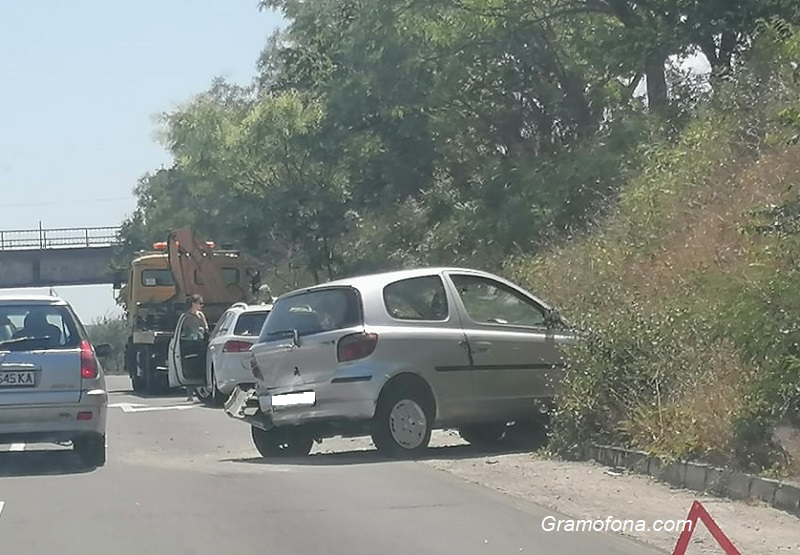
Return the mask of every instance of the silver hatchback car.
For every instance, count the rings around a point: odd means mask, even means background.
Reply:
[[[0,443],[57,443],[72,442],[73,448],[84,464],[91,467],[103,466],[106,461],[106,423],[108,398],[103,370],[97,357],[109,355],[110,345],[93,347],[82,324],[68,303],[56,297],[27,295],[23,296],[0,296]]]
[[[432,429],[458,428],[466,441],[486,443],[501,440],[509,423],[536,419],[550,407],[562,372],[563,360],[560,346],[575,339],[569,327],[545,302],[505,279],[482,271],[458,268],[430,268],[390,272],[340,280],[285,294],[276,300],[257,343],[251,348],[251,367],[256,383],[254,388],[236,388],[224,406],[228,416],[251,424],[254,444],[263,456],[308,454],[315,440],[336,436],[371,435],[376,447],[393,455],[415,454],[428,446]]]

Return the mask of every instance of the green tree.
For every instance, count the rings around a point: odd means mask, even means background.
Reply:
[[[108,344],[111,348],[111,356],[102,360],[101,363],[104,369],[107,373],[117,373],[124,372],[124,353],[126,342],[128,337],[126,320],[122,317],[103,316],[105,317],[94,319],[91,323],[86,326],[89,338],[93,345]]]

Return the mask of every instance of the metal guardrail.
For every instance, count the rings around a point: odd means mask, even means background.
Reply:
[[[113,246],[118,243],[118,233],[121,227],[100,227],[44,229],[40,228],[31,230],[16,230],[0,231],[0,251],[42,249],[101,247]]]

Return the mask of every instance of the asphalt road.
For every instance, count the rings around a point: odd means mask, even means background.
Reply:
[[[418,463],[382,460],[374,450],[352,450],[359,443],[341,439],[325,442],[306,458],[277,464],[262,461],[251,444],[248,427],[225,417],[223,411],[184,401],[183,396],[147,398],[132,395],[127,377],[109,377],[111,397],[109,409],[107,466],[93,471],[81,470],[68,447],[29,445],[0,446],[0,515],[0,553],[12,555],[60,554],[103,555],[267,553],[277,555],[450,555],[548,554],[649,555],[657,552],[629,540],[600,532],[575,533],[542,531],[542,519],[553,512],[545,508],[525,504]],[[471,447],[453,445],[431,448],[431,457],[469,457]],[[155,407],[192,407],[159,410]]]

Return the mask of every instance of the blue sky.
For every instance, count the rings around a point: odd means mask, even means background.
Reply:
[[[152,118],[206,89],[217,75],[237,83],[248,83],[255,75],[255,62],[269,35],[283,22],[279,14],[259,11],[256,0],[142,0],[135,2],[111,2],[98,0],[48,1],[0,0],[0,189],[2,196],[0,230],[36,229],[40,221],[45,228],[118,225],[136,207],[132,189],[143,174],[172,162],[167,152],[152,138],[156,128]],[[85,322],[116,310],[111,286],[57,288],[57,292],[73,304]]]

